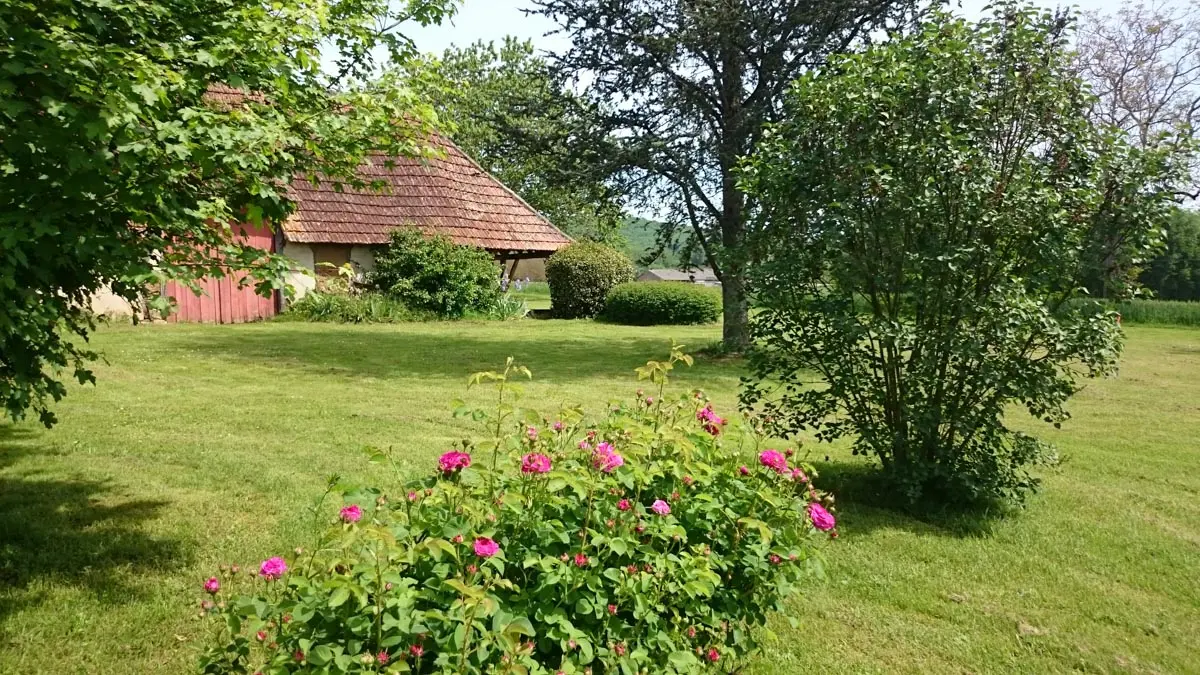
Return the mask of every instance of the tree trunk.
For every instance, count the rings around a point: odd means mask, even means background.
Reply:
[[[723,306],[723,343],[726,348],[733,351],[743,351],[749,344],[748,304],[745,288],[744,275],[740,268],[736,275],[731,273],[732,268],[727,265],[722,286]]]
[[[745,149],[747,132],[743,107],[745,65],[742,54],[735,42],[732,34],[723,36],[722,57],[721,105],[724,122],[719,148],[719,159],[722,182],[722,211],[720,219],[722,254],[721,276],[723,301],[723,344],[728,351],[742,352],[749,344],[748,303],[746,292],[744,243],[746,225],[745,196],[738,188],[735,170]]]

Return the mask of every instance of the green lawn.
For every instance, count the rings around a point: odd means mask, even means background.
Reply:
[[[360,451],[364,444],[395,446],[414,470],[427,471],[436,455],[467,430],[448,415],[448,400],[463,395],[467,373],[496,366],[510,353],[535,371],[527,398],[544,409],[579,401],[594,409],[635,387],[630,369],[664,350],[668,337],[699,347],[718,338],[717,328],[637,329],[582,322],[528,321],[355,327],[286,323],[237,326],[106,327],[94,340],[110,362],[98,369],[99,387],[76,388],[59,409],[60,425],[52,431],[0,425],[0,673],[171,673],[191,670],[203,631],[194,614],[200,582],[221,562],[252,562],[305,542],[311,530],[305,510],[333,472],[364,481],[384,482]],[[980,523],[934,517],[917,520],[872,507],[856,464],[844,449],[811,448],[824,463],[826,483],[842,485],[840,538],[829,550],[829,578],[790,606],[798,630],[779,619],[755,673],[842,672],[1199,672],[1200,662],[1200,330],[1133,327],[1122,376],[1090,385],[1072,405],[1077,417],[1060,432],[1039,430],[1058,442],[1069,461],[1046,476],[1045,489],[1017,516]],[[714,394],[720,411],[734,406],[739,365],[702,361],[679,377],[680,387],[703,386]]]

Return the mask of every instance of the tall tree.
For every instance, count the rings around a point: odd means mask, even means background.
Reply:
[[[1200,135],[1200,12],[1196,3],[1180,4],[1157,1],[1128,5],[1112,14],[1089,12],[1082,16],[1076,42],[1076,64],[1080,74],[1089,85],[1095,97],[1089,112],[1092,121],[1120,130],[1131,144],[1128,167],[1136,172],[1138,163],[1152,166],[1166,155],[1191,156],[1191,180],[1177,186],[1179,200],[1200,198],[1200,169],[1192,152]],[[1081,282],[1094,294],[1105,297],[1124,294],[1134,287],[1137,277],[1149,263],[1142,241],[1129,241],[1120,228],[1107,227],[1115,221],[1100,221],[1088,241]],[[1163,220],[1160,230],[1171,224]]]
[[[1096,121],[1116,127],[1130,134],[1134,142],[1143,147],[1162,142],[1163,135],[1172,137],[1182,130],[1188,135],[1197,134],[1200,120],[1200,13],[1196,4],[1181,5],[1157,1],[1149,5],[1142,3],[1128,5],[1112,14],[1089,12],[1082,16],[1076,47],[1078,64],[1082,77],[1089,83],[1096,98],[1090,113]]]
[[[789,84],[806,69],[907,17],[918,3],[914,0],[534,0],[534,12],[555,20],[572,40],[572,47],[553,59],[562,72],[577,73],[589,97],[608,110],[605,121],[620,146],[620,160],[645,179],[640,183],[642,199],[664,213],[666,240],[674,228],[687,227],[693,243],[702,249],[724,287],[724,342],[735,350],[748,344],[745,240],[753,205],[737,187],[736,168],[741,157],[753,152],[762,137],[763,124],[780,118],[782,97]]]
[[[412,85],[429,98],[441,122],[461,148],[572,237],[607,242],[617,239],[622,222],[618,179],[609,149],[610,142],[600,124],[596,106],[573,93],[562,75],[552,70],[547,61],[535,53],[532,43],[508,37],[499,45],[480,42],[465,48],[448,49],[439,59],[428,57],[415,61],[410,68]]]
[[[65,395],[64,373],[82,382],[92,380],[85,342],[93,324],[86,308],[92,294],[105,285],[130,299],[165,277],[189,279],[244,270],[263,293],[282,283],[283,260],[238,244],[233,223],[279,223],[292,209],[285,187],[298,175],[363,186],[355,172],[366,152],[421,153],[433,114],[391,76],[381,75],[380,55],[401,61],[414,54],[413,44],[395,29],[407,22],[434,23],[452,12],[453,0],[110,0],[10,0],[0,4],[0,212],[0,398],[9,416],[17,420],[33,410],[47,426],[55,420],[49,405]]]

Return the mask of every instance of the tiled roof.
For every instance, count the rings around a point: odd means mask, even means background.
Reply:
[[[550,253],[570,243],[570,239],[519,197],[464,154],[456,145],[439,137],[435,141],[445,155],[428,159],[395,158],[395,167],[386,168],[384,155],[372,156],[359,172],[366,181],[382,180],[387,184],[384,192],[356,191],[348,187],[339,193],[328,181],[314,187],[309,181],[298,179],[291,184],[291,196],[297,203],[297,210],[282,227],[288,241],[303,243],[382,244],[388,242],[390,230],[403,226],[415,226],[425,232],[444,234],[457,243],[475,245],[494,251]]]
[[[571,239],[444,137],[435,136],[432,143],[443,151],[428,159],[397,157],[389,170],[384,154],[370,157],[360,170],[360,177],[369,182],[380,180],[387,184],[383,192],[353,190],[347,186],[340,193],[329,180],[316,185],[298,175],[289,188],[289,195],[297,202],[297,210],[281,227],[287,240],[298,243],[387,244],[390,231],[401,226],[415,226],[427,233],[442,233],[457,243],[476,245],[492,251],[549,254],[570,243]],[[249,96],[241,90],[221,84],[210,85],[205,97],[218,107],[233,107]],[[258,101],[264,100],[261,94],[248,95]]]

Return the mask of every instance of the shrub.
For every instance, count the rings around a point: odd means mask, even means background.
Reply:
[[[291,303],[281,318],[315,322],[350,323],[391,323],[426,320],[434,317],[428,312],[414,311],[398,300],[379,293],[368,293],[360,295],[351,295],[318,292],[314,291]]]
[[[376,252],[374,269],[366,275],[365,285],[369,288],[386,294],[413,308],[430,311],[447,318],[460,318],[469,311],[488,312],[500,296],[499,271],[490,254],[478,247],[458,245],[442,235],[427,236],[414,228],[400,228],[392,232],[390,244]]]
[[[1077,291],[1080,272],[1096,251],[1085,242],[1105,240],[1144,249],[1172,205],[1174,187],[1186,178],[1185,163],[1162,148],[1139,149],[1089,121],[1087,96],[1072,61],[1066,23],[1031,5],[1001,3],[977,26],[937,10],[915,34],[836,58],[829,68],[811,71],[793,85],[785,114],[743,170],[743,186],[771,216],[755,236],[759,263],[751,270],[760,310],[753,320],[758,343],[743,400],[784,436],[806,430],[824,440],[853,436],[855,453],[875,458],[906,499],[975,503],[1022,497],[1037,484],[1030,467],[1056,457],[1049,443],[1010,426],[1005,416],[1018,407],[1056,427],[1070,418],[1066,405],[1085,379],[1114,372],[1123,345],[1116,317],[1093,304],[1057,311]],[[855,308],[860,298],[868,300],[865,314]]]
[[[705,324],[717,321],[721,312],[721,294],[715,289],[688,283],[666,282],[633,282],[616,286],[609,292],[603,318],[613,322],[631,325],[666,325]]]
[[[550,290],[552,315],[558,318],[569,319],[595,317],[603,311],[608,292],[616,285],[633,281],[636,270],[628,257],[618,251],[597,243],[583,242],[569,245],[552,255],[546,263],[546,275]]]
[[[670,397],[664,390],[669,370],[691,359],[674,348],[669,362],[649,362],[638,374],[656,384],[654,393],[611,408],[606,418],[589,424],[578,409],[562,410],[551,419],[517,407],[519,391],[511,379],[529,372],[509,361],[503,372],[479,373],[470,382],[496,384],[490,408],[473,409],[457,401],[455,415],[472,418],[488,431],[486,440],[456,446],[420,478],[385,492],[330,483],[343,497],[335,524],[309,550],[267,561],[242,573],[232,568],[209,580],[203,611],[215,619],[217,637],[203,657],[204,673],[380,672],[551,673],[734,672],[755,647],[755,632],[808,575],[819,570],[819,543],[837,534],[824,496],[810,485],[811,468],[789,465],[788,454],[769,450],[745,460],[736,449],[744,434],[718,417],[701,391]],[[376,453],[375,461],[393,461],[389,454]]]

